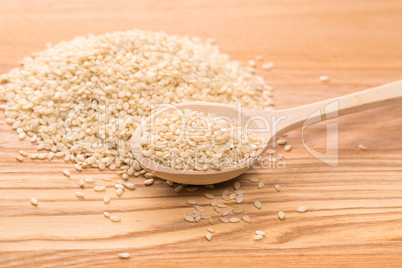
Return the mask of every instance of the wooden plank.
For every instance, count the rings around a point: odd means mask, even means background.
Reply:
[[[290,153],[278,148],[286,158],[286,169],[263,168],[251,170],[239,179],[247,193],[244,207],[253,220],[253,224],[214,224],[216,232],[211,243],[204,239],[208,223],[191,224],[184,222],[183,216],[191,208],[184,203],[191,197],[206,205],[209,201],[201,196],[207,191],[217,195],[234,182],[222,183],[211,191],[201,187],[194,193],[184,192],[177,194],[161,180],[150,187],[143,186],[140,178],[130,179],[138,186],[135,191],[126,191],[119,199],[110,185],[104,193],[96,193],[89,187],[84,188],[85,200],[75,198],[79,179],[88,177],[117,179],[116,173],[93,170],[73,172],[70,179],[60,174],[63,169],[73,169],[61,159],[50,161],[27,160],[22,163],[17,162],[14,157],[18,150],[36,151],[28,140],[20,141],[10,126],[0,124],[0,267],[41,267],[86,266],[118,267],[127,265],[144,267],[167,266],[302,266],[307,267],[340,266],[397,267],[402,262],[402,105],[395,105],[330,121],[339,123],[339,166],[333,169],[308,154],[301,143],[301,131],[291,132],[286,139],[294,147]],[[317,0],[251,1],[63,1],[18,1],[3,1],[0,7],[0,74],[17,66],[22,58],[43,49],[46,43],[67,40],[79,35],[137,28],[148,30],[164,30],[169,33],[214,38],[223,51],[235,59],[245,62],[257,55],[262,55],[266,61],[275,61],[275,68],[270,71],[257,70],[275,90],[274,97],[278,108],[285,108],[338,96],[401,79],[402,69],[402,2],[397,0],[321,1]],[[309,128],[305,134],[305,143],[315,149],[323,152],[326,139],[326,122]],[[105,210],[122,217],[122,223],[111,223],[102,215]],[[252,240],[254,230],[265,230],[268,237],[258,242]],[[261,190],[246,179],[255,175],[267,185]],[[115,254],[125,251],[132,253],[130,260],[121,260]],[[280,209],[287,213],[286,221],[278,221],[276,214]],[[330,83],[321,83],[317,77],[325,74],[331,77]],[[300,205],[306,205],[309,211],[303,214],[295,212]],[[38,208],[30,205],[29,200],[34,195],[39,201]],[[263,204],[261,211],[253,207],[253,200],[260,200]],[[113,198],[109,205],[103,204],[102,197],[107,194]],[[362,152],[357,146],[362,143],[370,148]],[[282,185],[282,192],[275,192],[274,184]],[[0,120],[5,120],[1,111]]]

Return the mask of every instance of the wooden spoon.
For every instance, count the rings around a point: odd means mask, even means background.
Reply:
[[[242,109],[229,105],[217,103],[199,102],[185,103],[175,106],[181,109],[189,109],[201,112],[210,113],[220,116],[227,116],[236,120],[246,129],[254,128],[252,133],[260,138],[263,142],[263,147],[257,153],[256,157],[247,161],[244,165],[232,168],[227,168],[220,170],[195,171],[191,170],[183,171],[161,165],[142,155],[142,148],[139,141],[142,136],[142,131],[150,119],[150,117],[134,132],[131,141],[132,152],[134,156],[145,170],[152,173],[157,177],[179,183],[197,185],[204,185],[217,183],[226,181],[240,175],[249,169],[257,158],[264,150],[270,141],[281,135],[292,130],[302,127],[304,123],[308,120],[309,124],[323,121],[337,117],[382,106],[398,103],[402,101],[402,80],[340,97],[284,110],[270,111]],[[152,116],[157,116],[167,109],[155,112]]]

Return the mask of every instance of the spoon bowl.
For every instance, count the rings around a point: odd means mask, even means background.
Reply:
[[[217,103],[199,102],[184,103],[163,108],[156,111],[141,124],[132,135],[131,142],[131,149],[134,157],[146,171],[151,173],[160,178],[183,184],[200,185],[214,184],[229,180],[242,174],[248,170],[262,153],[270,142],[275,142],[277,137],[285,133],[298,128],[303,128],[315,123],[345,115],[382,106],[397,103],[402,101],[402,80],[392,83],[336,98],[288,109],[275,111],[253,110],[247,109],[237,106]],[[255,135],[262,141],[262,145],[254,157],[249,159],[241,164],[231,167],[218,170],[209,169],[204,171],[186,170],[179,170],[166,166],[162,165],[143,155],[141,146],[139,142],[147,125],[152,119],[159,116],[168,109],[181,110],[188,109],[200,112],[213,114],[217,116],[235,120],[241,125],[244,130]]]

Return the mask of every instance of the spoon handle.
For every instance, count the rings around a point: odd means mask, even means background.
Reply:
[[[346,115],[383,106],[402,102],[402,80],[394,82],[347,95],[331,99],[297,107],[278,111],[275,115],[278,123],[275,131],[277,136],[281,135],[294,129],[300,128],[307,124],[307,125]],[[279,115],[284,119],[280,121]]]

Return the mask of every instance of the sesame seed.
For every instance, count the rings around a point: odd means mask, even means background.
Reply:
[[[231,211],[234,211],[232,212],[238,214],[244,212],[244,209],[239,207],[237,208],[235,208]]]
[[[106,204],[110,202],[110,197],[109,196],[105,196],[104,199],[104,203]]]
[[[103,178],[104,181],[111,182],[111,179],[109,178]]]
[[[104,212],[104,217],[109,218],[110,218],[110,213],[108,212]]]
[[[195,206],[195,209],[200,212],[202,213],[206,211],[204,207],[200,206]]]
[[[126,259],[130,258],[130,254],[128,253],[118,253],[118,255],[117,253],[118,257],[123,258],[121,259]]]
[[[84,186],[84,180],[81,179],[79,182],[79,185],[82,189]]]
[[[86,177],[85,182],[90,183],[96,182],[95,181],[95,180],[91,178],[87,178]]]
[[[116,194],[117,196],[121,196],[123,192],[123,189],[122,188],[118,188],[117,190],[116,188]]]
[[[30,157],[32,159],[37,159],[38,155],[38,153],[33,153],[35,154],[31,154]]]
[[[20,150],[19,152],[21,155],[26,157],[27,155],[28,157],[28,153],[26,151]]]
[[[71,175],[69,171],[67,170],[63,170],[63,175],[67,176],[65,177],[70,177]]]
[[[307,211],[307,210],[306,206],[300,206],[297,211],[300,213],[303,213]]]
[[[234,184],[234,186],[233,186],[235,190],[236,190],[240,189],[241,185],[240,186],[240,182],[236,181]]]
[[[361,143],[358,147],[362,150],[368,150],[368,147],[362,144]]]
[[[208,185],[203,185],[207,188],[210,189],[214,189],[214,185],[212,184]]]
[[[110,220],[113,222],[120,222],[121,220],[121,218],[117,216],[110,216]]]
[[[255,177],[252,177],[248,178],[249,181],[255,183],[256,183],[260,180],[259,179]]]
[[[208,221],[208,223],[212,225],[213,223],[214,225],[215,220],[213,218],[209,218]]]
[[[224,209],[221,215],[224,217],[224,216],[228,216],[230,214],[230,210],[229,209],[225,209],[225,211]]]
[[[211,227],[207,228],[207,231],[211,233],[214,233],[215,231],[215,229]]]
[[[167,181],[165,182],[169,185],[168,186],[172,187],[174,184],[172,181]]]
[[[124,180],[128,180],[128,174],[124,173],[123,175],[122,173],[122,179]]]
[[[228,223],[229,221],[229,219],[225,217],[220,217],[219,220],[223,223]]]
[[[211,200],[210,205],[212,206],[216,206],[218,202],[216,201],[218,200],[215,199]]]
[[[236,217],[231,217],[229,220],[229,222],[234,223],[240,222],[240,219]]]
[[[326,75],[323,75],[319,77],[320,81],[323,82],[328,82],[330,79],[330,77]]]
[[[255,235],[253,238],[253,240],[257,241],[262,239],[263,237],[264,236],[257,234],[259,235]]]
[[[128,189],[133,190],[135,189],[135,185],[132,183],[123,183],[123,186]]]
[[[39,156],[37,158],[41,160],[45,159],[47,157],[47,153],[42,153],[37,155]]]
[[[244,196],[240,196],[236,198],[235,202],[238,204],[243,203],[244,199],[245,200]]]
[[[75,194],[77,197],[82,198],[84,197],[84,194],[81,192],[77,191]]]
[[[222,203],[217,203],[216,206],[220,208],[224,208],[228,206]]]
[[[279,211],[278,213],[278,217],[280,220],[284,220],[286,216],[286,215],[283,211]]]
[[[260,55],[256,55],[255,58],[256,60],[261,61],[263,60],[263,57]]]
[[[261,209],[262,205],[260,201],[255,201],[254,204],[255,207],[259,209]]]
[[[21,162],[25,161],[24,160],[23,156],[19,154],[17,156],[16,154],[16,159]]]
[[[95,192],[100,192],[105,190],[105,186],[95,186],[94,189]]]
[[[215,205],[214,209],[217,213],[221,213],[221,208],[220,208],[216,206]]]
[[[293,147],[289,144],[284,147],[284,148],[286,151],[290,151],[292,148]]]
[[[209,199],[213,199],[214,197],[214,195],[209,193],[205,193],[204,196]]]
[[[277,190],[276,191],[280,192],[281,190],[281,186],[278,184],[277,184],[273,187]]]
[[[38,204],[38,202],[36,198],[32,198],[31,197],[30,202],[32,205],[37,206]]]
[[[288,142],[287,141],[286,139],[279,139],[278,141],[277,139],[277,144],[280,145],[284,145]]]
[[[256,233],[256,235],[260,235],[264,236],[267,234],[265,232],[258,230],[254,233]]]
[[[193,192],[197,191],[198,188],[196,187],[187,187],[186,191],[187,190],[189,192]]]
[[[179,186],[175,188],[175,192],[178,193],[182,191],[183,187],[183,185],[179,185]]]
[[[256,66],[256,62],[253,60],[249,60],[248,63],[249,66],[254,67]]]
[[[154,179],[152,178],[145,180],[144,183],[145,186],[149,186],[153,184],[154,183]]]
[[[267,62],[263,64],[262,67],[264,70],[268,70],[273,68],[274,67],[274,63],[272,62]]]
[[[242,216],[242,220],[247,223],[251,223],[252,222],[251,218],[247,215],[243,215],[245,216]]]
[[[208,241],[211,241],[212,237],[212,234],[211,233],[207,233],[205,236]]]
[[[196,221],[195,220],[194,217],[187,215],[184,217],[185,221],[192,223]]]
[[[257,189],[260,189],[264,187],[266,185],[262,182],[260,182],[257,187],[259,188]]]

